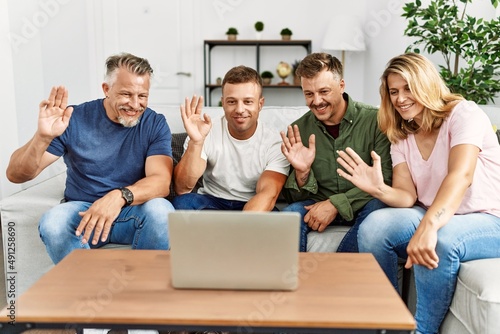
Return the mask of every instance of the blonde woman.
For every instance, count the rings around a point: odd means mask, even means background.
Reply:
[[[393,166],[392,187],[384,184],[378,154],[372,151],[373,167],[364,163],[350,147],[339,153],[339,163],[345,170],[338,169],[338,173],[361,189],[384,202],[391,207],[372,212],[360,226],[358,238],[360,252],[372,252],[396,289],[398,258],[406,259],[406,268],[414,267],[417,295],[417,307],[416,311],[417,333],[437,333],[449,307],[455,288],[460,262],[484,258],[500,257],[500,147],[487,116],[476,104],[450,92],[432,63],[420,54],[409,53],[395,57],[390,61],[381,78],[381,105],[378,116],[379,126],[391,142],[391,154]]]

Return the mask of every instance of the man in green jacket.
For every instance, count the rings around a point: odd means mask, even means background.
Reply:
[[[345,84],[342,74],[342,65],[338,59],[326,53],[313,53],[303,59],[295,72],[301,79],[301,83],[306,102],[310,109],[307,113],[290,125],[286,134],[282,132],[282,152],[291,164],[290,174],[283,189],[283,194],[289,205],[282,210],[300,212],[302,219],[300,251],[307,251],[307,233],[312,230],[323,232],[328,225],[343,225],[352,226],[338,247],[338,252],[358,252],[357,231],[362,221],[370,212],[385,206],[382,202],[372,197],[338,175],[336,171],[340,166],[337,161],[337,152],[351,146],[367,164],[372,165],[371,151],[377,152],[381,158],[384,181],[390,185],[392,170],[390,152],[390,143],[385,135],[380,132],[377,122],[377,108],[353,100],[344,92]]]

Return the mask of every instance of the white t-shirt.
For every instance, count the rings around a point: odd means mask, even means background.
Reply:
[[[213,125],[204,142],[201,158],[207,161],[207,166],[203,176],[203,186],[197,192],[201,194],[209,194],[213,196],[230,200],[247,201],[255,196],[257,182],[263,172],[267,170],[287,175],[289,171],[289,163],[280,150],[282,141],[278,131],[265,126],[264,122],[258,122],[256,131],[251,138],[244,140],[237,140],[230,135],[226,118],[224,116],[219,119],[213,121]],[[187,150],[188,137],[184,145],[184,150]]]
[[[498,141],[488,117],[473,101],[462,101],[456,105],[448,117],[441,126],[435,146],[427,161],[422,158],[416,144],[414,135],[409,135],[407,139],[400,141],[396,144],[391,145],[391,154],[393,167],[403,162],[407,162],[413,181],[416,186],[418,200],[427,207],[432,204],[443,181],[448,172],[448,159],[451,148],[460,144],[471,144],[477,146],[480,150],[472,184],[467,190],[461,204],[456,213],[461,214],[476,212],[486,212],[500,217],[500,147]]]

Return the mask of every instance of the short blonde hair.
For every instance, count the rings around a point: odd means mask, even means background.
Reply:
[[[381,103],[378,115],[378,120],[381,131],[386,134],[391,143],[395,143],[400,140],[407,138],[408,134],[420,131],[428,132],[440,127],[455,105],[459,102],[464,99],[461,95],[451,93],[432,62],[422,55],[414,53],[407,53],[395,57],[391,59],[381,77],[380,93],[381,97]],[[415,101],[424,106],[422,124],[419,126],[414,122],[405,121],[395,109],[391,101],[388,89],[387,77],[391,74],[398,74],[406,81]]]

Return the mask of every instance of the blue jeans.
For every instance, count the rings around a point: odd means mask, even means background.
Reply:
[[[181,195],[175,196],[172,202],[173,206],[178,210],[233,210],[238,211],[242,211],[247,202],[243,201],[225,199],[206,194],[190,193]],[[275,207],[272,211],[278,211]]]
[[[357,235],[359,227],[363,221],[372,211],[387,207],[384,203],[377,199],[372,199],[356,214],[353,221],[347,221],[339,214],[330,224],[330,226],[351,226],[351,227],[342,240],[338,247],[337,252],[358,252],[358,248]],[[306,201],[295,202],[282,209],[282,211],[297,212],[301,215],[301,225],[299,251],[303,252],[307,252],[307,235],[312,229],[304,221],[304,217],[308,211],[304,207],[315,203],[315,200],[304,200]]]
[[[174,210],[172,204],[164,198],[156,198],[139,205],[129,206],[122,209],[112,226],[106,242],[99,241],[97,245],[92,245],[90,241],[84,244],[81,242],[83,235],[76,237],[75,232],[81,220],[78,213],[87,210],[92,203],[77,201],[66,202],[58,205],[47,211],[42,217],[39,223],[39,232],[42,240],[52,261],[56,264],[60,261],[74,249],[83,249],[98,248],[108,243],[129,244],[135,249],[169,250],[168,223],[168,213]],[[89,241],[93,238],[92,232]]]
[[[453,216],[449,222],[439,230],[436,251],[439,258],[439,263],[437,268],[430,270],[420,265],[413,265],[417,297],[416,314],[417,330],[421,333],[438,333],[439,327],[447,312],[455,290],[460,263],[476,259],[500,257],[500,218],[486,213],[472,213]],[[387,208],[373,212],[365,220],[359,230],[358,239],[360,252],[370,252],[374,255],[394,287],[398,288],[397,278],[398,258],[407,259],[406,247],[427,210],[416,206],[412,208]]]
[[[238,211],[242,210],[246,202],[244,201],[229,200],[221,198],[206,194],[190,193],[186,193],[188,194],[178,195],[173,198],[172,203],[176,210],[234,210]]]

